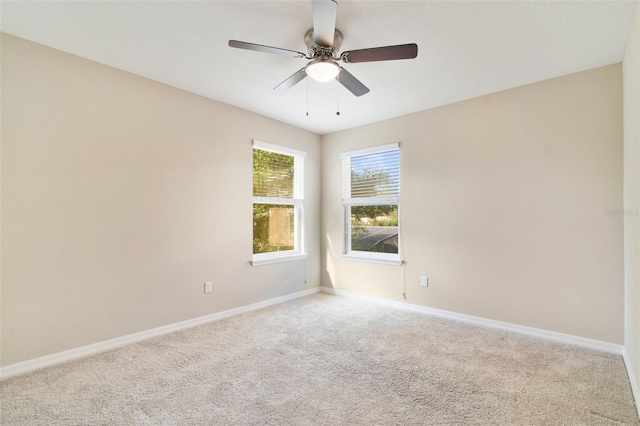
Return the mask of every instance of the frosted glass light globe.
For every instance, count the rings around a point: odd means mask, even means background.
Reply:
[[[305,70],[308,76],[319,82],[326,82],[331,80],[335,78],[340,72],[340,68],[338,64],[334,61],[330,59],[317,59],[312,61],[306,66]]]

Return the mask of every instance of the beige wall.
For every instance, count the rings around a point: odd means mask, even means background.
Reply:
[[[623,218],[606,216],[605,211],[622,209],[622,85],[621,64],[617,64],[546,81],[354,129],[323,136],[322,195],[323,286],[392,299],[401,300],[405,277],[406,302],[619,344],[623,344],[624,279],[623,274]],[[359,263],[341,259],[341,171],[340,152],[394,142],[401,142],[401,234],[406,264],[402,267]],[[419,287],[420,275],[429,276],[429,288]]]
[[[631,32],[627,43],[623,65],[624,107],[624,209],[626,213],[624,220],[625,276],[625,348],[627,359],[627,366],[632,382],[635,386],[637,399],[640,395],[640,348],[640,219],[636,214],[640,209],[640,2],[636,2],[636,8],[632,24]],[[639,399],[636,404],[640,406]]]
[[[2,35],[2,216],[1,365],[6,365],[319,286],[320,136],[282,123],[8,35]],[[299,261],[253,267],[249,265],[252,249],[252,142],[253,138],[306,151],[306,221],[309,253],[308,262]],[[203,282],[213,280],[213,294],[203,294]]]

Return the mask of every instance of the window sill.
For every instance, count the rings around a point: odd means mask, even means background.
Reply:
[[[306,259],[307,255],[305,254],[292,254],[288,255],[284,255],[255,259],[255,258],[251,260],[252,266],[258,266],[268,264],[279,263],[283,262],[299,260]]]
[[[342,259],[353,261],[357,261],[371,263],[400,266],[403,264],[403,260],[399,259],[385,259],[366,257],[351,255],[342,254]]]

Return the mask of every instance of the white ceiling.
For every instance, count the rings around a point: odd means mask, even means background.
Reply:
[[[2,31],[270,117],[321,134],[357,126],[567,74],[622,61],[635,3],[631,0],[585,1],[368,1],[338,0],[337,28],[345,35],[341,51],[414,42],[419,46],[418,59],[343,65],[372,91],[358,99],[336,82],[319,83],[306,79],[285,93],[272,88],[306,64],[305,60],[231,48],[226,43],[233,39],[306,52],[303,36],[312,26],[311,1],[68,1],[4,1],[0,5],[0,27]]]

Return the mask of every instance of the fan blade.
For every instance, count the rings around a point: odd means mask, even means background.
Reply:
[[[307,74],[306,75],[305,66],[298,71],[289,77],[273,89],[275,90],[284,91],[289,89],[299,82],[305,78]]]
[[[230,47],[243,49],[262,52],[275,54],[297,58],[304,58],[307,56],[303,53],[294,51],[280,48],[273,47],[251,43],[234,40],[229,40],[228,44]]]
[[[313,33],[315,43],[321,46],[328,47],[333,47],[337,10],[337,2],[334,0],[313,0],[312,3],[313,25]]]
[[[414,42],[410,44],[398,45],[382,47],[363,49],[343,52],[341,58],[344,62],[351,63],[365,62],[407,59],[412,59],[417,57],[418,47]]]
[[[365,94],[369,93],[370,89],[368,88],[356,78],[351,74],[344,69],[345,68],[340,67],[340,72],[336,78],[341,84],[357,97],[361,96]]]

